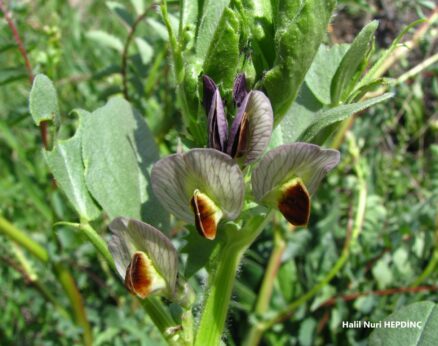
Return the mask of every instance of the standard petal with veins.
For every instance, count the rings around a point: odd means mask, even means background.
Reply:
[[[153,191],[164,207],[178,218],[190,223],[194,223],[194,215],[191,204],[194,192],[198,190],[207,196],[222,212],[225,219],[234,220],[240,213],[243,204],[244,194],[244,183],[242,173],[238,165],[227,155],[213,149],[193,149],[183,154],[174,154],[158,161],[153,167],[151,175]]]
[[[262,91],[250,91],[242,102],[242,104],[231,127],[227,151],[232,157],[239,158],[246,164],[252,163],[262,156],[269,143],[272,134],[273,126],[273,112],[270,101]]]
[[[324,176],[339,163],[340,155],[338,151],[330,149],[324,149],[314,144],[302,143],[294,143],[277,147],[266,154],[252,173],[252,187],[253,193],[257,201],[263,204],[273,207],[278,207],[288,221],[297,226],[301,226],[307,224],[310,212],[310,197],[316,190]]]
[[[164,290],[169,297],[173,296],[176,284],[178,268],[178,258],[176,250],[168,238],[157,229],[150,225],[133,219],[128,218],[118,217],[111,222],[109,226],[111,233],[111,237],[108,243],[109,249],[114,259],[117,271],[125,282],[129,290],[134,293],[143,298],[147,295],[153,293],[158,290]]]

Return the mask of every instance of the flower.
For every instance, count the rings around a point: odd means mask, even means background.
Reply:
[[[302,226],[307,225],[310,214],[310,196],[316,192],[318,186],[325,175],[339,163],[340,155],[337,150],[325,149],[313,144],[303,143],[297,143],[282,145],[272,150],[265,155],[254,170],[252,176],[252,188],[254,196],[259,203],[272,207],[277,207],[286,219],[292,224],[296,226]]]
[[[211,240],[216,237],[218,223],[222,218],[233,220],[238,217],[242,208],[244,197],[244,183],[242,173],[238,165],[229,156],[214,149],[193,149],[185,153],[171,155],[157,162],[152,168],[151,177],[153,191],[164,207],[178,218],[195,225],[199,233],[206,238]]]
[[[236,78],[233,90],[233,99],[237,108],[237,113],[229,131],[223,104],[218,87],[211,78],[205,75],[203,76],[204,94],[204,106],[207,114],[208,130],[208,146],[223,152],[247,164],[254,162],[261,156],[268,145],[272,134],[273,124],[273,113],[270,101],[263,92],[255,90],[247,92],[246,87],[246,80],[244,74],[239,74]]]
[[[163,295],[170,299],[174,299],[177,283],[178,261],[178,256],[176,250],[170,240],[157,229],[150,225],[133,219],[128,218],[118,217],[111,222],[109,226],[111,237],[108,244],[118,272],[130,292],[143,299],[153,294],[158,294]]]

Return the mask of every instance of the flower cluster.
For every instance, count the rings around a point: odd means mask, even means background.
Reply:
[[[195,226],[200,235],[210,240],[215,239],[221,220],[234,220],[240,216],[245,197],[269,208],[277,208],[293,226],[306,226],[310,215],[311,197],[326,174],[338,164],[340,157],[337,151],[306,143],[296,143],[281,145],[264,154],[269,144],[273,128],[273,112],[269,99],[260,91],[254,90],[247,92],[244,74],[236,78],[233,90],[233,98],[237,112],[230,128],[218,86],[207,76],[203,76],[204,90],[204,105],[207,116],[208,130],[208,148],[191,149],[187,152],[171,155],[158,161],[152,169],[151,178],[153,191],[164,207],[177,218]],[[113,237],[109,245],[119,272],[131,292],[142,298],[155,292],[175,299],[178,282],[177,276],[178,256],[172,244],[160,231],[149,225],[132,219],[118,218],[109,225]],[[245,181],[241,168],[257,162],[255,167],[250,169],[252,194],[245,196]]]

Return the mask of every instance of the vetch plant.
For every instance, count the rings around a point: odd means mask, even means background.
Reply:
[[[176,94],[174,127],[156,141],[147,123],[159,122],[169,118],[145,119],[135,107],[121,97],[113,97],[102,107],[92,112],[76,109],[72,112],[79,124],[73,137],[63,141],[57,137],[61,120],[54,84],[43,74],[35,78],[30,95],[30,112],[37,126],[43,121],[52,129],[52,145],[44,149],[44,157],[58,185],[78,214],[79,223],[63,223],[82,231],[118,276],[128,292],[137,297],[167,342],[176,345],[219,345],[223,336],[237,272],[244,255],[263,231],[271,232],[280,222],[287,230],[312,226],[312,201],[325,176],[340,163],[340,152],[329,147],[343,141],[346,132],[345,121],[353,114],[391,97],[390,93],[369,97],[369,93],[389,84],[378,72],[395,45],[371,66],[374,37],[378,22],[370,22],[350,45],[325,46],[326,29],[335,8],[335,1],[316,0],[296,1],[232,1],[200,2],[180,1],[179,13],[169,14],[166,1],[160,3],[162,19],[167,31],[166,41],[171,50]],[[266,270],[260,293],[251,303],[245,340],[246,345],[258,345],[265,331],[313,297],[334,277],[348,258],[350,241],[338,261],[319,283],[272,316],[267,313],[273,290],[276,269],[274,265]],[[356,159],[354,167],[359,181],[357,223],[351,239],[356,240],[359,235],[366,205],[365,177],[358,161],[359,154],[356,144],[350,138],[349,155]],[[126,99],[129,93],[127,59],[129,43],[135,33],[136,21],[123,52],[123,93]],[[94,229],[99,225],[110,232],[100,234]],[[273,224],[275,214],[285,217]],[[141,43],[142,53],[151,52]],[[148,9],[139,16],[140,20],[146,17]],[[136,103],[144,107],[139,94]],[[143,64],[151,61],[143,57]]]

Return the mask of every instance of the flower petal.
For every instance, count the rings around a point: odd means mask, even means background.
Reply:
[[[144,252],[138,251],[134,253],[134,254],[130,263],[127,268],[125,278],[125,285],[129,291],[143,299],[155,292],[165,289],[167,286],[165,281],[161,275],[157,272],[148,256]]]
[[[244,195],[244,185],[242,173],[238,165],[227,155],[213,149],[192,149],[186,153],[171,155],[159,161],[154,165],[151,175],[153,191],[164,207],[178,218],[190,223],[194,222],[194,215],[191,206],[191,200],[195,191],[198,190],[205,194],[220,208],[227,219],[235,219],[240,213],[242,207]]]
[[[325,149],[313,144],[303,143],[294,143],[280,146],[272,150],[265,155],[253,172],[252,177],[252,186],[254,195],[257,201],[262,201],[274,190],[296,177],[301,178],[310,195],[314,193],[324,176],[339,163],[340,155],[337,150]]]
[[[282,188],[280,197],[278,201],[278,208],[283,215],[289,222],[295,226],[304,226],[308,223],[310,215],[310,196],[305,186],[299,178],[295,178],[290,182],[285,184]]]
[[[150,225],[133,219],[118,217],[112,221],[109,227],[111,234],[111,238],[109,242],[109,249],[113,256],[116,266],[118,272],[121,277],[125,279],[127,269],[132,261],[132,256],[139,251],[144,252],[151,261],[153,266],[166,281],[170,291],[173,295],[175,288],[178,269],[178,256],[175,248],[169,239],[157,229]]]
[[[204,105],[208,118],[207,120],[208,124],[208,146],[221,151],[225,150],[228,132],[228,124],[225,115],[223,103],[219,90],[213,80],[204,75],[203,77],[204,85]]]
[[[217,226],[219,222],[222,217],[222,212],[207,195],[204,194],[196,189],[191,200],[191,204],[193,211],[195,215],[195,225],[199,233],[204,237],[212,241],[216,236]]]
[[[243,162],[247,164],[254,162],[261,156],[268,145],[272,134],[273,124],[273,111],[269,100],[264,93],[257,91],[251,91],[244,100],[240,109],[233,123],[231,128],[227,151],[232,157],[242,158]]]
[[[239,109],[248,93],[246,87],[246,81],[245,74],[241,73],[236,78],[234,82],[233,91],[233,98],[236,104],[237,108]]]

